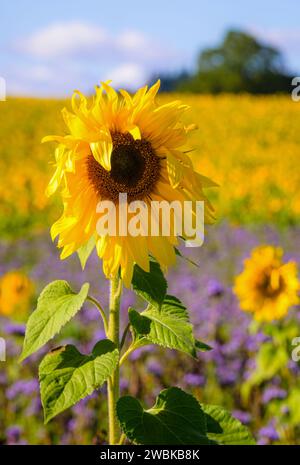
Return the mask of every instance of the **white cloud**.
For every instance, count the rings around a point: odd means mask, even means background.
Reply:
[[[48,26],[17,42],[16,45],[19,50],[38,58],[50,58],[72,56],[78,54],[87,53],[91,47],[94,49],[105,44],[108,39],[106,32],[100,28],[92,25],[76,21],[71,22],[65,22],[55,23]]]
[[[125,63],[109,71],[105,79],[111,79],[114,86],[119,87],[124,87],[130,90],[134,89],[144,84],[148,77],[145,69],[141,66],[135,63]]]
[[[178,51],[169,48],[138,31],[134,30],[127,30],[113,34],[102,28],[89,23],[77,21],[65,21],[67,22],[54,23],[47,26],[43,29],[39,30],[28,36],[16,41],[15,48],[19,51],[26,54],[31,57],[45,60],[54,59],[72,59],[76,58],[112,61],[120,60],[129,62],[133,59],[146,63],[159,64],[165,63],[167,58],[170,64],[179,57]]]
[[[115,47],[115,52],[120,53],[125,59],[130,61],[134,59],[147,65],[151,64],[161,69],[162,68],[168,69],[174,67],[182,57],[179,52],[152,38],[146,36],[138,31],[130,30],[126,30],[115,37],[114,41]]]
[[[139,31],[130,29],[112,33],[97,25],[80,21],[67,21],[50,24],[43,28],[15,41],[12,45],[12,55],[13,63],[8,73],[11,77],[11,93],[23,93],[41,95],[60,95],[70,94],[76,87],[85,92],[91,92],[94,86],[102,80],[111,79],[116,87],[125,87],[132,91],[146,82],[150,76],[169,71],[176,70],[184,65],[185,56],[178,51]]]

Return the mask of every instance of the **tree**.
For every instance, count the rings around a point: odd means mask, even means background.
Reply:
[[[239,31],[231,31],[227,33],[223,41],[219,47],[206,49],[201,52],[198,62],[198,68],[195,75],[179,83],[178,90],[184,90],[198,92],[207,92],[211,93],[228,92],[272,93],[277,92],[286,92],[290,90],[291,77],[285,71],[282,57],[280,52],[276,49],[268,45],[264,44],[249,34]]]

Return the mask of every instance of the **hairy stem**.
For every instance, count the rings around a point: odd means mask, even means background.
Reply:
[[[110,340],[114,342],[118,349],[120,345],[119,340],[119,330],[120,308],[120,304],[122,288],[122,284],[121,280],[118,276],[111,280],[110,287],[109,319],[108,324],[108,331],[107,335]],[[108,405],[109,427],[109,444],[114,445],[118,443],[119,435],[120,435],[118,423],[116,415],[116,406],[119,396],[119,366],[118,364],[113,374],[108,381]]]

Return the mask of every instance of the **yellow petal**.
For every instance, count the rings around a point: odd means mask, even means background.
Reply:
[[[141,134],[140,130],[138,126],[134,126],[134,128],[130,130],[129,131],[129,132],[133,137],[135,140],[140,140],[141,138]]]
[[[95,159],[105,170],[110,171],[111,169],[111,159],[112,149],[113,145],[111,139],[108,143],[108,141],[100,141],[91,143],[90,145],[92,153]]]
[[[183,176],[183,171],[182,167],[177,159],[170,154],[169,154],[167,158],[167,169],[171,186],[175,189],[176,188],[177,188],[181,181]]]

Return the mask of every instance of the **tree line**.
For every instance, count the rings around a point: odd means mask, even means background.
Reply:
[[[217,47],[204,49],[199,56],[195,73],[181,72],[174,75],[163,75],[161,79],[161,90],[166,91],[181,91],[200,93],[211,93],[215,94],[223,92],[237,93],[244,92],[255,94],[269,94],[279,92],[290,92],[292,76],[285,69],[283,57],[279,50],[262,42],[248,33],[236,30],[230,30],[226,34],[221,44]]]

